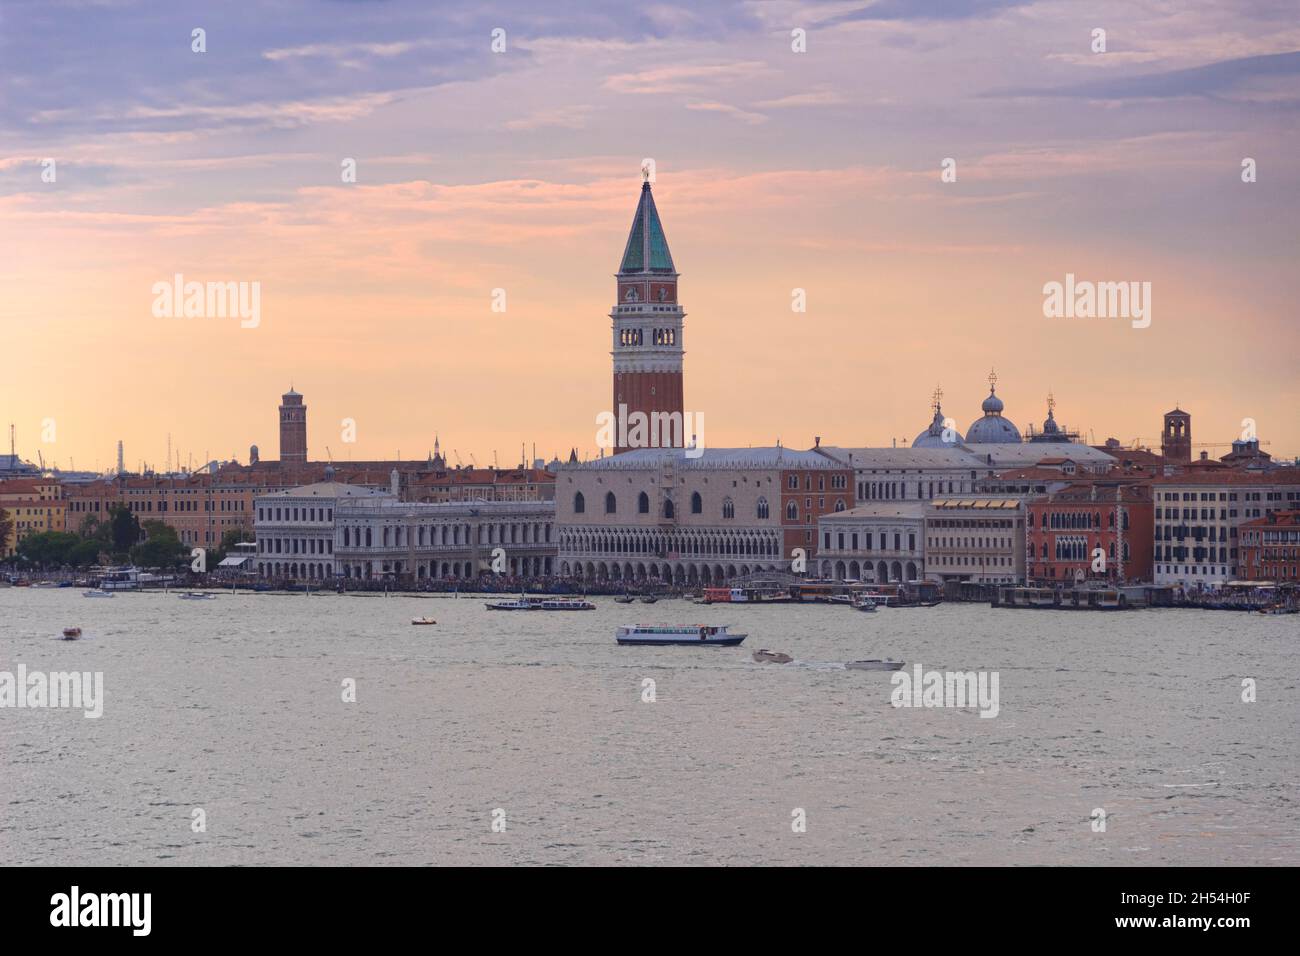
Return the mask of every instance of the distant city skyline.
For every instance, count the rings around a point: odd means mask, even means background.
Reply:
[[[655,161],[655,198],[670,240],[686,314],[685,407],[707,416],[710,447],[905,444],[929,424],[934,387],[961,432],[978,418],[993,367],[1007,416],[1024,431],[1042,426],[1051,392],[1058,420],[1088,441],[1159,444],[1161,416],[1177,404],[1194,416],[1194,442],[1231,443],[1249,418],[1275,460],[1300,454],[1293,275],[1297,258],[1300,32],[1291,6],[1004,3],[889,3],[672,6],[480,11],[471,5],[335,5],[321,18],[292,3],[249,24],[235,11],[196,5],[12,4],[4,11],[0,187],[5,368],[0,380],[0,425],[16,424],[20,457],[84,470],[111,468],[122,439],[127,463],[164,467],[169,437],[180,462],[277,455],[279,396],[293,385],[307,403],[310,459],[424,458],[438,434],[445,455],[510,466],[520,458],[595,454],[596,415],[609,409],[609,301],[647,157]],[[1151,283],[1151,321],[1043,317],[1044,286],[1067,280]],[[153,285],[186,280],[260,284],[260,320],[155,317]],[[1091,51],[1096,27],[1107,29],[1107,52]],[[806,53],[792,50],[793,29],[806,30]],[[1255,160],[1258,181],[1242,181],[1244,159]],[[192,52],[193,29],[204,29],[205,53]],[[504,29],[505,51],[491,52],[495,28]]]

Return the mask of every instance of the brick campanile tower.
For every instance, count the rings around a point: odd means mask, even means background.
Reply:
[[[280,436],[279,441],[279,459],[281,463],[305,463],[307,459],[306,428],[306,417],[307,409],[303,402],[303,397],[292,388],[282,396],[282,403],[279,407]]]
[[[626,406],[626,413],[676,413],[680,422],[683,411],[683,311],[677,300],[677,276],[653,197],[647,172],[621,263],[617,276],[617,301],[611,313],[613,343],[613,415],[620,416],[620,406]],[[673,436],[675,446],[691,440],[690,435]],[[629,448],[615,447],[616,454]]]
[[[1191,431],[1191,415],[1177,407],[1164,415],[1164,428],[1162,438],[1162,455],[1168,460],[1173,462],[1190,463],[1192,456]]]

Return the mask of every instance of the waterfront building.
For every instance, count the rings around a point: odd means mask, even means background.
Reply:
[[[253,531],[253,500],[259,494],[278,489],[257,484],[234,472],[213,474],[204,472],[163,475],[120,475],[88,482],[70,483],[64,486],[68,530],[80,532],[89,518],[104,522],[115,505],[124,503],[140,522],[158,520],[174,529],[182,544],[208,548],[218,546],[227,530]]]
[[[0,544],[0,558],[12,558],[24,538],[52,531],[64,531],[64,503],[56,498],[22,497],[9,497],[0,502],[0,509],[9,519],[10,525],[8,534]]]
[[[1071,484],[1027,503],[1026,579],[1032,584],[1073,584],[1080,575],[1087,579],[1119,583],[1152,580],[1153,508],[1150,485],[1140,481],[1125,484],[1092,481]],[[1100,548],[1101,561],[1095,557]]]
[[[26,500],[47,501],[60,501],[64,496],[62,483],[58,478],[35,476],[0,480],[0,507],[6,502],[14,502]]]
[[[925,526],[924,503],[920,501],[880,501],[859,505],[851,509],[822,516],[819,520],[818,572],[821,577],[839,580],[857,580],[875,583],[918,581],[925,577]]]
[[[853,470],[856,502],[904,500],[923,500],[945,495],[971,493],[978,478],[988,471],[977,458],[960,446],[892,448],[821,446],[820,441],[814,450]]]
[[[1057,459],[1051,463],[1047,461],[1031,467],[1012,469],[979,479],[975,484],[975,490],[981,493],[1012,494],[1030,497],[1041,497],[1060,490],[1075,482],[1076,467],[1066,470],[1074,463]]]
[[[1300,468],[1287,467],[1264,472],[1230,468],[1188,469],[1181,473],[1152,480],[1154,500],[1154,583],[1214,589],[1243,575],[1240,548],[1240,529],[1246,522],[1265,517],[1274,512],[1300,508]]]
[[[651,581],[682,584],[712,583],[762,570],[790,569],[795,550],[801,548],[809,569],[815,569],[817,520],[823,515],[849,509],[853,504],[853,470],[835,458],[817,452],[775,447],[700,450],[699,457],[688,457],[682,450],[638,449],[584,463],[562,465],[555,476],[559,576],[601,581]]]
[[[391,498],[389,492],[328,480],[257,497],[254,502],[257,574],[266,577],[306,580],[332,580],[336,575],[335,540],[336,512],[342,502]]]
[[[554,500],[555,474],[541,467],[522,467],[511,469],[483,468],[441,468],[441,469],[411,473],[406,480],[403,497],[420,503],[458,503],[478,501],[499,501],[530,502]]]
[[[940,582],[955,581],[1016,584],[1024,581],[1027,513],[1025,499],[1018,496],[975,495],[935,499],[924,504],[925,526],[924,556],[926,577]]]
[[[1106,474],[1116,467],[1116,458],[1104,451],[1081,443],[1062,443],[1046,444],[1031,442],[1016,442],[974,443],[968,440],[961,448],[974,456],[982,470],[980,475],[990,477],[1002,471],[1036,466],[1045,460],[1058,462],[1064,460],[1072,462],[1080,474],[1093,476]]]
[[[555,527],[556,510],[554,501],[490,501],[435,503],[404,502],[390,496],[356,496],[340,502],[334,513],[335,529],[334,550],[337,572],[346,579],[379,579],[389,575],[399,580],[418,583],[429,580],[476,580],[480,574],[495,572],[511,576],[540,577],[553,575],[557,550]]]
[[[1300,509],[1271,511],[1267,516],[1244,521],[1239,528],[1241,578],[1249,580],[1263,580],[1294,585],[1300,582]]]
[[[616,302],[612,310],[613,405],[609,412],[621,419],[643,414],[657,433],[654,422],[670,422],[667,439],[657,434],[651,444],[662,447],[685,447],[693,437],[684,435],[683,402],[684,311],[678,301],[678,278],[655,203],[647,173],[616,278]],[[614,453],[626,452],[626,429],[620,427]]]

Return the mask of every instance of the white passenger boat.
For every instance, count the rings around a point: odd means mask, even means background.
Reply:
[[[596,605],[584,599],[575,598],[546,599],[541,602],[541,609],[545,611],[577,611],[596,610]]]
[[[747,634],[730,634],[727,626],[655,626],[633,625],[619,627],[616,632],[616,642],[621,645],[680,645],[737,646],[746,639]]]
[[[490,610],[513,611],[528,611],[540,609],[540,601],[536,601],[524,598],[505,600],[489,602],[485,602],[485,607]]]

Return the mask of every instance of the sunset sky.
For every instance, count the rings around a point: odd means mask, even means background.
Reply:
[[[596,415],[610,404],[609,318],[615,280],[647,156],[685,307],[686,409],[706,416],[708,445],[902,445],[928,425],[934,386],[962,432],[977,416],[994,366],[1009,419],[1041,427],[1050,390],[1059,420],[1093,440],[1158,441],[1161,414],[1178,403],[1193,414],[1193,441],[1230,442],[1251,417],[1273,456],[1300,454],[1296,280],[1300,273],[1300,23],[1294,0],[1077,3],[982,0],[694,3],[268,2],[232,3],[6,0],[0,10],[0,416],[17,426],[20,456],[83,469],[108,467],[122,438],[128,466],[165,464],[168,434],[185,461],[277,454],[277,403],[291,383],[307,397],[311,458],[424,457],[438,434],[448,455],[513,465],[521,453],[595,455]],[[1152,321],[1044,318],[1042,286],[1070,274],[1086,280],[1151,282]],[[152,287],[180,272],[187,280],[261,283],[261,325],[242,329],[237,318],[155,318]],[[807,313],[791,312],[792,289],[806,289]],[[941,162],[956,159],[957,182],[940,182]],[[342,419],[356,420],[356,443],[342,442]],[[193,29],[206,30],[206,53],[191,51]],[[341,163],[356,160],[357,182],[342,182]],[[806,30],[806,53],[791,50],[794,28]],[[1106,30],[1106,53],[1092,52],[1094,28]],[[491,51],[493,28],[505,30],[506,52]],[[1241,181],[1246,157],[1256,160],[1257,182]],[[506,290],[506,312],[491,311],[496,288]],[[43,182],[44,159],[55,159],[56,181]]]

